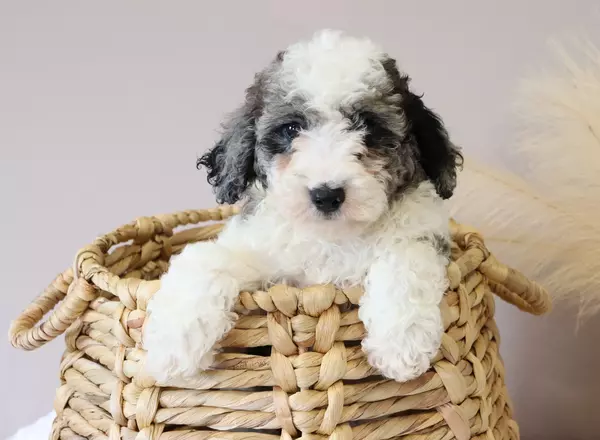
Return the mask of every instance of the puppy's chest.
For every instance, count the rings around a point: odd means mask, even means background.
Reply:
[[[363,242],[343,245],[328,243],[315,243],[311,245],[299,246],[292,246],[273,260],[277,266],[277,278],[288,283],[294,284],[300,287],[316,284],[332,283],[341,286],[348,286],[362,283],[368,270],[375,258],[375,250]]]

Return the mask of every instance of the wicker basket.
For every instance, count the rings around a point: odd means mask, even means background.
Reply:
[[[94,241],[78,253],[74,267],[64,272],[35,300],[13,324],[9,333],[14,346],[30,351],[66,332],[66,350],[60,366],[61,383],[54,403],[57,416],[53,428],[52,439],[131,439],[194,440],[223,439],[249,440],[302,439],[421,439],[519,439],[504,381],[504,368],[498,351],[499,337],[494,318],[494,293],[528,313],[541,314],[550,308],[548,296],[541,287],[496,261],[476,232],[452,223],[453,261],[447,268],[451,286],[442,304],[445,330],[442,347],[431,370],[416,380],[402,384],[382,378],[366,361],[359,343],[365,332],[357,313],[360,290],[340,291],[331,286],[317,286],[301,290],[284,286],[240,295],[237,310],[241,316],[235,329],[220,343],[224,349],[211,369],[190,383],[160,387],[144,372],[143,327],[147,303],[159,286],[158,278],[167,269],[170,256],[180,251],[185,244],[215,237],[223,225],[216,223],[235,213],[231,207],[140,219]],[[182,229],[173,235],[173,228],[203,223],[207,225]],[[46,321],[39,323],[57,305]]]

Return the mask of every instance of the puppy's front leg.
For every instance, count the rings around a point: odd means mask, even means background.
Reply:
[[[190,377],[207,368],[213,363],[213,346],[230,330],[234,327],[237,316],[232,310],[240,290],[254,288],[261,279],[261,272],[256,266],[256,260],[240,249],[234,250],[218,241],[197,243],[188,246],[177,256],[173,257],[168,272],[161,278],[161,288],[154,296],[149,305],[149,318],[144,330],[144,347],[147,351],[146,371],[159,381],[163,382],[170,378]]]
[[[443,332],[443,327],[439,305],[448,285],[446,271],[448,260],[448,242],[435,234],[430,237],[408,240],[390,246],[371,267],[365,282],[365,294],[361,301],[359,315],[367,330],[367,336],[363,343],[363,348],[367,354],[370,364],[379,369],[385,376],[400,381],[406,381],[419,376],[429,369],[431,360],[438,353]]]

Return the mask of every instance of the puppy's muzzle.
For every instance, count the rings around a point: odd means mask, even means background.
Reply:
[[[330,214],[338,211],[345,200],[345,191],[342,187],[332,188],[326,184],[312,189],[308,191],[312,202],[318,211],[326,214]]]

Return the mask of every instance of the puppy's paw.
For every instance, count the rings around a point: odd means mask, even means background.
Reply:
[[[383,347],[373,347],[378,344],[370,339],[363,340],[363,349],[367,354],[369,364],[376,368],[386,377],[401,382],[405,382],[418,377],[424,373],[430,368],[432,355],[424,353],[412,353],[409,357],[405,350],[400,347],[388,347],[387,349]]]
[[[147,353],[145,368],[160,384],[172,379],[192,377],[212,365],[214,357],[214,346],[220,340],[234,327],[237,315],[231,311],[233,298],[238,297],[238,284],[231,277],[221,274],[199,270],[194,275],[194,281],[169,273],[164,277],[161,288],[155,295],[149,305],[148,321],[145,325],[143,343]]]
[[[438,310],[438,316],[424,317],[407,327],[400,324],[387,326],[383,322],[370,334],[363,341],[362,345],[370,364],[377,369],[385,376],[400,382],[405,382],[420,376],[430,368],[432,360],[439,351],[443,330]]]

